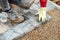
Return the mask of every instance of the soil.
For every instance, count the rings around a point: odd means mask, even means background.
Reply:
[[[60,6],[60,0],[50,0],[52,1],[56,3],[56,4]]]
[[[57,1],[56,4],[60,6],[60,1]]]
[[[14,40],[60,40],[60,12],[58,10],[54,9],[49,12],[48,13],[52,18],[50,21],[45,24],[42,25],[37,28],[36,28],[22,37],[15,38]]]
[[[60,0],[50,0],[54,2],[60,1]]]

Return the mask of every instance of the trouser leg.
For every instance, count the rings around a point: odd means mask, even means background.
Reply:
[[[3,11],[9,10],[10,8],[10,6],[8,0],[2,0],[2,2],[1,6]]]

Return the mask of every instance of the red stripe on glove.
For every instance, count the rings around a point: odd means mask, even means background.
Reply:
[[[47,3],[47,0],[39,0],[40,2],[41,7],[46,7]]]

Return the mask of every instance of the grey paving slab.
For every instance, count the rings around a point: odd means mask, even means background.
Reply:
[[[14,30],[10,30],[8,31],[2,35],[3,40],[11,40],[19,35],[19,34],[13,31]]]
[[[21,26],[17,26],[16,28],[15,26],[12,30],[20,35],[23,35],[25,33],[21,30],[23,29],[19,27]]]

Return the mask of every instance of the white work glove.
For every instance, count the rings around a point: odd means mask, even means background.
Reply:
[[[0,21],[3,22],[7,22],[7,20],[8,14],[4,12],[0,13]]]
[[[46,20],[46,8],[41,8],[38,12],[37,14],[39,14],[39,22],[42,18],[42,22],[45,22]]]

